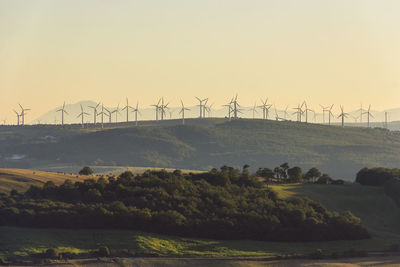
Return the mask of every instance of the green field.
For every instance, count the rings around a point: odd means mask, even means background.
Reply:
[[[372,233],[372,238],[367,240],[295,243],[275,242],[263,242],[243,240],[235,241],[224,241],[176,237],[128,231],[90,230],[35,229],[4,227],[0,227],[0,255],[26,255],[30,253],[43,251],[48,248],[58,248],[62,251],[84,252],[97,249],[101,245],[107,245],[113,250],[124,250],[132,254],[138,253],[143,254],[166,256],[209,256],[213,257],[226,256],[265,256],[309,253],[320,247],[326,252],[339,252],[352,249],[370,251],[380,251],[388,249],[394,244],[400,244],[399,210],[391,199],[384,195],[382,188],[366,187],[355,185],[282,185],[273,187],[282,197],[307,196],[315,200],[321,201],[328,209],[338,211],[349,210],[361,218],[363,225]]]

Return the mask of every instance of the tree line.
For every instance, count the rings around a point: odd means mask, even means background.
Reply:
[[[203,173],[184,173],[179,170],[168,172],[164,170],[158,171],[148,171],[136,175],[131,172],[125,172],[116,177],[111,176],[74,182],[67,180],[59,186],[47,181],[42,187],[32,186],[24,193],[13,191],[9,194],[0,194],[0,225],[32,227],[58,227],[74,229],[89,228],[116,229],[127,229],[191,237],[223,239],[244,239],[278,241],[316,241],[369,238],[369,234],[361,225],[360,220],[350,212],[339,213],[328,211],[322,204],[307,198],[296,198],[288,200],[279,199],[275,192],[265,187],[256,176],[249,173],[248,167],[241,170],[226,166]]]

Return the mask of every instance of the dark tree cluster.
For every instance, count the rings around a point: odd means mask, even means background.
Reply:
[[[399,178],[400,178],[400,169],[392,169],[379,167],[377,168],[364,168],[360,170],[357,174],[356,178],[356,182],[362,185],[377,186],[382,186],[388,181],[392,179]]]
[[[340,179],[336,180],[332,179],[328,174],[324,173],[322,174],[318,169],[314,167],[310,169],[304,174],[302,168],[295,166],[290,168],[288,163],[284,163],[279,166],[275,167],[273,170],[268,168],[259,168],[255,174],[260,177],[265,178],[267,182],[286,183],[306,183],[329,184],[344,184],[344,181]]]
[[[349,212],[342,213],[330,212],[321,204],[306,198],[297,198],[289,200],[279,200],[275,192],[264,188],[257,180],[256,176],[249,174],[248,167],[241,171],[232,167],[225,166],[205,173],[193,173],[185,174],[178,170],[171,172],[163,171],[149,171],[136,175],[127,171],[116,177],[102,177],[96,180],[88,179],[82,182],[73,182],[69,180],[58,186],[51,182],[45,183],[43,187],[33,186],[22,195],[14,191],[9,195],[0,195],[0,225],[6,225],[32,227],[57,227],[77,229],[85,228],[120,229],[127,229],[192,237],[224,239],[245,239],[279,241],[316,241],[369,238],[369,233],[361,227],[360,220]],[[295,171],[290,175],[295,175],[299,171]]]

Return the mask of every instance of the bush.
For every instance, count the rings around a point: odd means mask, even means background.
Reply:
[[[316,251],[314,251],[314,252],[310,254],[310,258],[315,259],[322,259],[324,256],[322,249],[316,249]]]
[[[98,250],[96,254],[98,255],[96,256],[103,257],[109,257],[110,255],[110,251],[108,247],[106,246],[101,246]]]
[[[86,166],[82,168],[79,172],[80,175],[90,175],[94,173],[92,169],[90,167]]]
[[[49,248],[51,249],[47,249],[43,255],[44,258],[53,259],[55,259],[59,257],[59,253],[57,249],[53,248]]]
[[[362,168],[357,174],[356,178],[356,182],[362,184],[360,185],[379,186],[383,186],[388,180],[400,177],[400,169],[376,168],[367,169],[369,168]]]

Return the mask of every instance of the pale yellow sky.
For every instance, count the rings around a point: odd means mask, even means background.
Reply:
[[[0,119],[14,120],[12,109],[18,107],[18,102],[31,109],[28,121],[64,102],[72,103],[82,100],[103,101],[106,105],[115,106],[127,96],[134,102],[138,99],[143,107],[152,104],[161,96],[168,98],[172,105],[178,105],[180,97],[189,105],[196,104],[194,96],[208,97],[218,105],[224,104],[233,94],[238,93],[241,104],[250,106],[261,97],[267,97],[278,106],[295,105],[305,99],[313,106],[332,104],[343,105],[349,110],[358,108],[362,101],[364,105],[371,104],[376,111],[400,106],[400,0],[290,0],[263,1],[207,0],[192,1],[182,0],[159,1],[45,0],[26,1],[12,0],[0,0]]]

